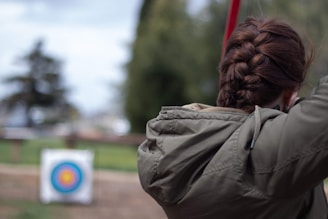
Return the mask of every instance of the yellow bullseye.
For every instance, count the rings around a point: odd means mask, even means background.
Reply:
[[[59,178],[60,183],[64,185],[69,185],[73,184],[74,180],[74,178],[75,178],[73,173],[69,170],[63,170],[60,175]]]

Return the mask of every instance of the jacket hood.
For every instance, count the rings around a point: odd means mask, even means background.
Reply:
[[[205,172],[211,171],[211,165],[209,165],[213,157],[217,152],[229,139],[249,116],[248,114],[240,110],[217,107],[213,107],[201,104],[192,104],[181,107],[163,107],[157,118],[150,120],[147,124],[146,134],[147,140],[141,144],[138,150],[138,163],[139,175],[142,187],[147,192],[162,205],[171,205],[176,203],[188,192],[192,184]],[[226,161],[223,156],[216,165],[224,166]]]

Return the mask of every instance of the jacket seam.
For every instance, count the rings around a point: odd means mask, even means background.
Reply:
[[[227,122],[231,121],[241,123],[245,122],[240,120],[244,118],[231,118],[227,119],[217,118],[174,118],[170,117],[172,118],[162,118],[158,119],[158,121],[163,120],[173,120],[171,121],[176,120],[209,120],[214,121],[212,120],[223,121],[229,121]]]
[[[159,155],[155,156],[154,161],[154,165],[153,169],[154,173],[154,177],[157,177],[159,175],[158,172],[158,168],[160,160],[161,154],[157,154]],[[158,144],[157,144],[160,149],[162,150],[163,138],[161,138],[158,142]]]
[[[238,158],[237,153],[237,147],[239,139],[240,128],[238,128],[233,134],[233,135],[235,134],[238,136],[233,136],[233,142],[235,142],[232,147],[231,147],[233,151],[232,152],[233,156],[232,157],[234,160],[235,161],[228,165],[221,165],[220,168],[214,168],[214,169],[207,172],[202,175],[204,176],[218,172],[229,168],[240,170],[240,165],[241,163]],[[234,165],[234,163],[235,163],[236,161],[237,165]]]
[[[161,113],[166,113],[170,111],[181,111],[197,113],[206,114],[219,113],[239,115],[244,116],[249,114],[245,112],[244,114],[243,112],[229,111],[228,110],[226,111],[222,110],[213,112],[202,111],[194,110],[186,108],[183,108],[178,106],[176,107],[163,107],[161,111]]]
[[[272,168],[254,168],[254,172],[253,170],[252,173],[263,174],[267,174],[275,172],[287,167],[292,163],[298,160],[309,157],[313,155],[322,151],[327,151],[328,149],[328,148],[326,148],[324,144],[320,144],[319,146],[310,150],[307,150],[299,153],[289,158]]]
[[[206,172],[201,175],[203,176],[208,176],[221,171],[229,168],[235,168],[234,165],[225,165],[223,166],[219,167],[221,168],[216,168],[212,170]]]
[[[155,173],[155,177],[161,175],[158,172],[158,167],[160,162],[161,154],[158,154],[155,158],[155,168],[154,166]],[[175,130],[176,124],[176,120],[171,120],[169,124],[168,125],[168,130],[169,130],[172,132],[170,133],[174,133],[173,130]],[[157,144],[160,149],[163,150],[163,147],[164,141],[167,135],[162,135],[163,137],[159,140],[158,144]],[[163,133],[159,133],[159,137],[161,134]],[[174,137],[175,134],[173,134]],[[172,136],[171,134],[170,137]]]

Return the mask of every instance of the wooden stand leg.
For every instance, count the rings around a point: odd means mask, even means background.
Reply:
[[[12,161],[16,163],[20,162],[20,153],[21,145],[21,141],[17,140],[13,140],[12,145]]]

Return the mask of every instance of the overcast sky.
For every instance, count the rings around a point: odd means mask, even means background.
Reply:
[[[63,76],[67,86],[71,88],[69,99],[85,113],[94,113],[108,106],[110,102],[116,94],[114,89],[111,89],[111,84],[120,84],[124,79],[124,70],[122,66],[129,60],[129,45],[133,40],[138,14],[142,1],[138,0],[97,0],[93,1],[87,0],[0,0],[0,33],[1,37],[0,48],[0,80],[14,72],[20,70],[14,64],[17,57],[30,51],[37,40],[41,38],[44,40],[44,49],[46,53],[58,58],[63,61]],[[0,98],[9,93],[11,88],[0,83]],[[205,1],[194,0],[195,5]]]

